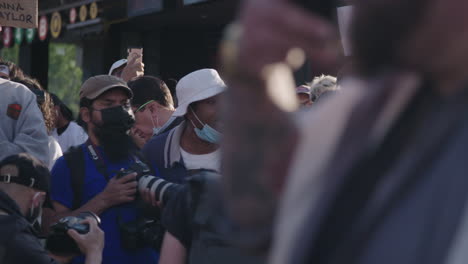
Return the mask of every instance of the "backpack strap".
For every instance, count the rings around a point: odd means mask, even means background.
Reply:
[[[72,210],[76,210],[81,206],[85,171],[85,167],[84,154],[81,146],[80,146],[70,148],[64,155],[64,158],[70,170],[71,186],[73,191]]]

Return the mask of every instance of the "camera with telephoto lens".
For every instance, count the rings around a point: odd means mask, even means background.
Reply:
[[[159,249],[162,242],[164,231],[158,217],[154,215],[154,212],[151,213],[147,212],[144,217],[138,218],[136,220],[124,223],[119,217],[118,221],[122,239],[122,247],[129,250],[133,250],[144,247],[149,246],[153,248]],[[150,175],[151,172],[148,166],[144,163],[140,161],[135,161],[128,169],[119,171],[115,177],[120,178],[132,173],[136,173],[137,175],[136,179],[138,183],[138,188],[140,193],[145,189],[147,189],[154,193],[157,200],[165,204],[168,200],[180,187],[176,184],[170,183],[158,177]]]
[[[128,169],[119,171],[116,177],[120,178],[132,173],[137,173],[136,179],[138,183],[138,189],[140,193],[145,189],[150,191],[150,193],[154,193],[154,197],[156,198],[156,201],[161,202],[163,205],[166,204],[170,197],[172,197],[181,187],[181,185],[172,183],[158,177],[150,175],[150,170],[148,166],[144,163],[139,160],[131,165]]]
[[[155,200],[165,205],[169,200],[176,193],[181,189],[182,185],[169,182],[161,178],[154,176],[149,175],[145,175],[138,180],[138,189],[140,193],[144,190],[149,190],[150,194],[154,194]]]
[[[65,256],[80,255],[81,251],[76,243],[67,233],[68,230],[74,230],[80,234],[87,234],[90,230],[89,224],[81,222],[88,217],[94,218],[97,222],[99,226],[100,222],[100,218],[95,214],[91,212],[84,212],[75,217],[71,216],[65,217],[60,219],[57,223],[53,224],[50,228],[51,231],[46,240],[46,249],[56,255],[61,256]]]

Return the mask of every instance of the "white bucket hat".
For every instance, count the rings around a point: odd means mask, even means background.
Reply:
[[[182,78],[178,83],[176,87],[176,92],[179,104],[176,110],[173,114],[173,116],[183,116],[186,114],[188,106],[192,103],[206,99],[219,94],[226,90],[226,86],[224,82],[221,78],[216,70],[212,69],[203,69],[191,73]]]

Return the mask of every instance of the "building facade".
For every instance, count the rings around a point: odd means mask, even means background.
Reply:
[[[22,41],[16,42],[17,31],[13,28],[11,36],[3,36],[2,48],[13,45],[19,45],[19,65],[30,75],[40,80],[43,85],[47,87],[49,73],[50,45],[57,43],[67,43],[77,46],[77,60],[83,72],[83,79],[99,74],[106,74],[113,62],[127,57],[127,48],[132,47],[143,47],[144,53],[145,73],[151,75],[159,76],[165,79],[177,79],[194,70],[204,67],[215,67],[217,63],[216,54],[224,27],[234,19],[239,0],[41,0],[39,10],[40,25],[31,40],[31,32],[23,32],[23,35],[29,34],[28,41],[24,35]]]

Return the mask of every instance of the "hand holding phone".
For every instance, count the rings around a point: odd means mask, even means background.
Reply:
[[[136,59],[141,58],[142,60],[143,54],[143,48],[128,48],[127,51],[128,55],[127,60],[129,62],[136,58]]]
[[[145,75],[144,74],[143,52],[143,48],[130,48],[126,51],[128,51],[127,66],[123,69],[122,74],[122,79],[127,82],[137,77]]]

